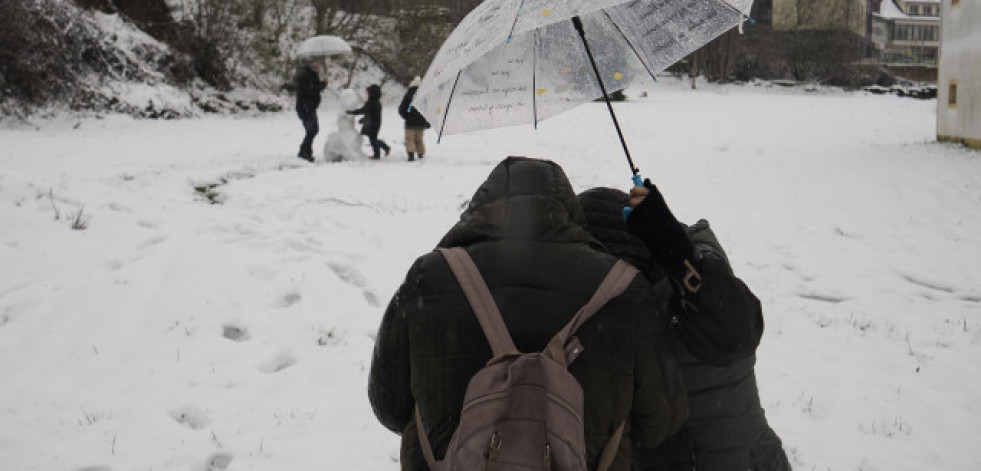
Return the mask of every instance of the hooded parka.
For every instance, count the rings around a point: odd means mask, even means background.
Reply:
[[[294,77],[294,81],[296,89],[296,111],[302,115],[306,113],[315,113],[321,102],[321,92],[325,89],[327,84],[321,79],[316,71],[312,69],[310,65],[305,65],[298,69]]]
[[[411,106],[412,101],[418,89],[418,84],[408,88],[398,108],[398,112],[405,122],[405,129],[427,129],[431,127],[430,123],[424,117],[417,109]]]
[[[698,312],[682,307],[672,281],[651,257],[644,242],[628,232],[620,211],[628,202],[627,194],[618,190],[598,188],[580,194],[579,199],[588,220],[589,229],[611,253],[629,262],[642,271],[654,285],[660,311],[672,319],[668,345],[680,363],[689,404],[689,418],[683,430],[660,447],[654,449],[639,447],[635,451],[635,471],[790,471],[790,466],[780,440],[767,423],[760,401],[755,374],[755,351],[763,331],[762,309],[758,300],[744,283],[736,277],[718,240],[705,219],[685,229],[695,245],[703,278],[700,291],[693,302]]]
[[[361,134],[367,136],[377,139],[378,134],[380,130],[382,121],[381,89],[377,84],[373,84],[366,88],[367,100],[361,108],[354,110],[348,111],[349,114],[358,115],[363,115]]]
[[[617,259],[599,251],[597,242],[584,228],[585,219],[562,169],[550,162],[511,156],[496,167],[475,194],[457,224],[438,242],[440,247],[464,246],[482,273],[516,345],[523,352],[541,351],[549,340],[589,298]],[[492,358],[491,350],[461,288],[441,255],[434,251],[417,259],[387,308],[378,333],[369,378],[369,398],[377,418],[387,428],[402,435],[401,461],[403,470],[428,470],[417,436],[413,410],[417,404],[437,460],[442,459],[451,436],[457,426],[466,387],[471,377]],[[650,285],[639,275],[623,294],[608,303],[577,331],[585,350],[568,368],[584,389],[585,435],[590,469],[595,469],[600,453],[620,424],[625,423],[624,437],[610,470],[629,471],[631,441],[654,447],[676,431],[685,417],[684,391],[676,387],[673,396],[666,392],[665,376],[653,347],[663,330]]]

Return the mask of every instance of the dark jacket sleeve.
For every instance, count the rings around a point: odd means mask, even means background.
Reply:
[[[315,100],[326,87],[327,84],[323,81],[319,79],[315,73],[304,69],[297,76],[296,82],[297,94],[302,100]]]
[[[317,79],[319,80],[315,80],[313,85],[315,90],[315,93],[321,93],[322,91],[326,89],[327,84],[325,81],[321,80]]]
[[[368,389],[369,400],[376,416],[382,425],[392,431],[400,434],[413,416],[414,401],[410,388],[410,350],[407,324],[411,309],[416,303],[421,265],[418,259],[408,273],[405,280],[390,302],[382,320],[377,336],[369,374]]]
[[[699,267],[702,277],[701,288],[698,293],[686,301],[675,304],[675,314],[680,323],[674,328],[690,353],[700,360],[716,366],[727,366],[740,359],[753,355],[760,342],[764,328],[761,303],[748,287],[734,274],[722,248],[706,221],[701,220],[689,229],[701,259]]]
[[[410,92],[406,92],[398,108],[398,112],[401,117],[405,120],[409,119],[409,107],[414,96],[414,93]]]
[[[347,113],[353,115],[362,115],[367,113],[368,109],[368,103],[365,103],[362,107],[354,110],[348,110]]]

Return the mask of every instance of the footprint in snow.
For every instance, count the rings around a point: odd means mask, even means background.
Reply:
[[[277,307],[284,308],[288,308],[299,302],[302,298],[302,295],[298,291],[293,291],[287,293],[279,298],[277,300],[274,304]]]
[[[266,373],[272,374],[286,369],[296,364],[297,360],[289,354],[279,354],[269,359],[265,362],[259,365],[259,370]]]
[[[847,298],[836,296],[817,293],[805,293],[803,294],[799,294],[798,296],[805,299],[824,302],[834,304],[840,303],[847,300]]]
[[[162,236],[156,236],[158,237],[153,237],[143,242],[140,246],[141,249],[147,249],[160,244],[167,240],[167,238]]]
[[[356,287],[362,288],[366,285],[364,278],[359,274],[355,268],[349,265],[340,264],[335,262],[328,262],[327,265],[341,280]]]
[[[955,289],[940,283],[919,279],[915,277],[908,275],[904,275],[901,277],[908,282],[915,285],[933,290],[951,294],[955,292]]]
[[[363,291],[363,295],[366,301],[370,306],[375,307],[380,307],[381,304],[377,296],[372,292],[368,290]]]
[[[340,264],[335,262],[328,262],[327,265],[341,280],[349,284],[358,288],[364,288],[367,284],[363,276],[353,267],[349,265]],[[379,307],[381,304],[376,294],[370,290],[364,289],[363,295],[367,303],[373,307]]]
[[[250,339],[250,336],[247,328],[243,326],[232,324],[227,324],[223,326],[223,337],[236,342],[243,342]]]
[[[283,244],[288,248],[300,252],[313,252],[318,250],[322,245],[319,241],[313,238],[308,237],[301,240],[302,239],[291,238],[284,241]]]
[[[215,471],[228,469],[233,460],[233,455],[228,453],[215,453],[208,458],[204,471]]]
[[[192,405],[186,405],[179,408],[171,410],[169,414],[176,422],[192,430],[200,430],[206,427],[211,422],[203,411],[198,406]]]
[[[127,206],[120,203],[115,202],[111,202],[107,204],[108,208],[114,211],[121,212],[126,212],[128,213],[133,211]]]

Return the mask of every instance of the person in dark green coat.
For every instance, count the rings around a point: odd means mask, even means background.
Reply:
[[[511,156],[499,164],[477,190],[459,220],[439,242],[438,247],[465,247],[484,277],[517,348],[524,352],[542,351],[549,339],[583,306],[617,259],[600,251],[601,246],[585,228],[585,218],[562,168],[552,162]],[[417,434],[413,408],[418,408],[437,461],[442,459],[458,421],[467,385],[472,376],[492,358],[491,350],[464,294],[443,257],[435,251],[417,258],[388,306],[378,331],[369,375],[368,396],[376,416],[383,426],[401,435],[401,469],[428,470]],[[632,444],[654,448],[677,431],[685,418],[686,407],[679,371],[663,371],[655,346],[664,328],[651,285],[638,275],[625,292],[604,306],[576,332],[585,350],[568,368],[584,391],[584,422],[588,469],[595,469],[601,452],[621,423],[626,426],[610,471],[629,471]]]
[[[725,253],[707,221],[701,220],[691,226],[685,226],[675,219],[657,188],[648,183],[647,187],[635,190],[634,207],[626,221],[621,210],[632,203],[629,194],[610,188],[596,188],[581,193],[578,197],[586,215],[589,229],[610,253],[627,261],[645,273],[654,285],[661,311],[668,314],[672,325],[668,337],[675,357],[679,359],[689,403],[689,418],[682,431],[657,448],[637,447],[634,456],[634,471],[790,471],[790,465],[779,438],[768,424],[761,406],[755,375],[756,350],[763,331],[762,309],[758,300],[749,289],[732,271]]]

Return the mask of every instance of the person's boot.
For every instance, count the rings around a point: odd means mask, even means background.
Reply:
[[[410,162],[415,160],[415,153],[411,152],[408,152],[408,161],[410,161]]]
[[[384,154],[387,158],[390,155],[391,149],[390,147],[385,149],[385,154]]]
[[[420,159],[424,158],[424,155],[420,153],[419,155],[418,153],[418,159]]]

